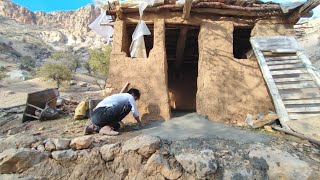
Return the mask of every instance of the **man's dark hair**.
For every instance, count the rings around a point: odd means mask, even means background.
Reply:
[[[140,91],[138,89],[132,88],[130,89],[129,90],[127,93],[131,94],[135,94],[133,95],[136,96],[139,100],[140,96]]]

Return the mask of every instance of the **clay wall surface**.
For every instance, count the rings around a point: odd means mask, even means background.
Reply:
[[[133,59],[127,56],[125,52],[129,45],[128,38],[125,29],[125,24],[136,24],[140,17],[136,14],[126,14],[122,20],[117,20],[115,24],[115,30],[112,55],[111,56],[110,69],[108,81],[113,89],[113,93],[119,92],[121,88],[127,81],[131,83],[131,87],[135,87],[141,90],[142,95],[141,99],[138,103],[140,114],[145,120],[159,119],[166,120],[170,118],[170,109],[167,84],[167,66],[165,48],[165,24],[186,24],[200,26],[199,41],[199,56],[196,103],[197,113],[206,116],[212,120],[218,120],[230,122],[243,122],[248,114],[267,113],[274,110],[274,108],[256,59],[237,59],[233,57],[233,26],[254,26],[255,22],[249,19],[231,18],[224,18],[212,16],[198,15],[193,15],[187,20],[183,20],[180,13],[145,13],[143,17],[147,24],[154,24],[154,45],[148,58],[137,58]],[[252,35],[277,35],[279,32],[286,33],[289,28],[280,24],[272,25],[271,21],[265,21],[263,20],[258,22],[252,31]]]
[[[256,22],[251,34],[251,36],[278,36],[282,35],[287,36],[294,36],[295,32],[292,24],[288,24],[284,21],[278,20],[260,20]]]
[[[197,111],[199,114],[206,115],[211,119],[225,121],[233,123],[244,121],[247,114],[268,113],[269,110],[273,110],[273,106],[261,73],[259,69],[258,64],[255,60],[243,59],[237,59],[233,58],[233,22],[220,22],[208,21],[202,24],[199,36],[199,69],[198,82],[197,105]]]
[[[119,92],[126,82],[130,82],[130,87],[134,87],[140,90],[141,94],[141,98],[137,101],[140,117],[144,120],[157,120],[161,119],[164,120],[170,118],[170,113],[168,103],[167,83],[166,74],[167,69],[165,60],[164,37],[164,21],[160,19],[154,21],[154,46],[147,59],[141,58],[128,58],[126,53],[122,51],[124,48],[128,48],[128,43],[130,46],[126,33],[122,33],[125,29],[125,23],[122,21],[116,21],[115,28],[115,33],[113,39],[113,48],[110,60],[110,66],[108,82],[112,88],[112,93],[116,93]],[[125,120],[128,121],[134,121],[132,115],[128,115]],[[125,46],[121,46],[124,42]]]

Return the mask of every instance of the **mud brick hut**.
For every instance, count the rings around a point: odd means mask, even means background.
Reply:
[[[149,28],[151,35],[144,36],[147,58],[131,58],[129,49],[132,39],[132,35],[140,19],[138,7],[127,7],[120,5],[114,5],[107,13],[115,18],[114,26],[113,45],[111,56],[108,83],[113,92],[118,92],[126,82],[130,82],[132,86],[141,90],[142,95],[138,105],[143,120],[160,119],[169,119],[174,111],[194,111],[211,119],[230,122],[243,121],[248,114],[266,113],[274,111],[274,107],[254,54],[251,50],[250,38],[255,36],[294,35],[293,26],[302,15],[308,14],[311,9],[318,5],[320,1],[309,1],[284,13],[279,4],[271,3],[264,3],[258,0],[187,0],[182,5],[172,1],[156,3],[152,6],[148,6],[144,11],[142,18]]]

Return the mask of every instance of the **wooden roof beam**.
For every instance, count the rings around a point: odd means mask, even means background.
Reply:
[[[182,6],[177,6],[173,4],[166,5],[155,7],[147,7],[144,12],[158,12],[162,10],[168,10],[173,12],[180,11],[184,11],[183,16],[183,17],[187,18],[190,16],[190,12],[205,13],[224,15],[251,17],[259,17],[278,16],[282,16],[286,14],[282,12],[282,11],[279,5],[273,4],[268,4],[263,6],[261,5],[250,7],[244,7],[232,5],[227,5],[223,3],[217,2],[208,2],[210,3],[205,2],[196,4],[192,4],[194,3],[193,1],[189,11],[187,11],[187,6],[181,7]],[[134,13],[138,12],[138,8],[121,8],[121,13]],[[108,12],[106,13],[110,15],[115,15],[117,11],[114,9],[106,11]],[[218,4],[220,8],[214,7]],[[213,7],[208,7],[208,6],[212,6]],[[184,4],[187,5],[188,3]]]
[[[299,7],[294,10],[288,17],[288,20],[289,22],[294,24],[298,22],[300,18],[307,14],[313,9],[319,5],[320,5],[320,0],[310,0],[308,1]]]
[[[183,10],[183,14],[182,15],[183,19],[188,19],[189,18],[192,5],[192,0],[185,0],[185,2]]]

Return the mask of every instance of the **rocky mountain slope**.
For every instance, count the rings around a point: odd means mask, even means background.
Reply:
[[[92,4],[81,8],[75,11],[64,11],[47,13],[43,12],[33,12],[24,7],[15,4],[7,0],[0,0],[0,22],[1,26],[0,31],[0,47],[9,46],[22,55],[29,55],[33,57],[41,56],[38,51],[42,48],[41,52],[47,51],[50,52],[54,51],[77,50],[84,48],[100,48],[104,43],[102,38],[90,30],[88,26],[100,13],[99,9],[94,7]]]
[[[33,12],[8,0],[0,0],[0,73],[0,77],[6,73],[11,82],[12,79],[18,80],[25,79],[28,73],[18,69],[19,62],[26,56],[29,56],[36,60],[36,64],[40,65],[54,52],[65,52],[74,53],[81,56],[80,61],[85,62],[88,58],[89,49],[95,49],[102,48],[105,44],[105,40],[94,32],[89,29],[88,25],[96,19],[100,14],[100,9],[96,8],[91,4],[74,11],[62,11],[46,13],[44,12]]]
[[[96,8],[91,4],[81,8],[75,11],[62,11],[46,13],[41,11],[33,12],[24,7],[18,5],[13,3],[9,0],[0,0],[0,16],[8,17],[17,21],[24,24],[28,24],[42,26],[47,26],[65,29],[71,32],[84,33],[91,31],[87,27],[100,13],[100,9]]]

